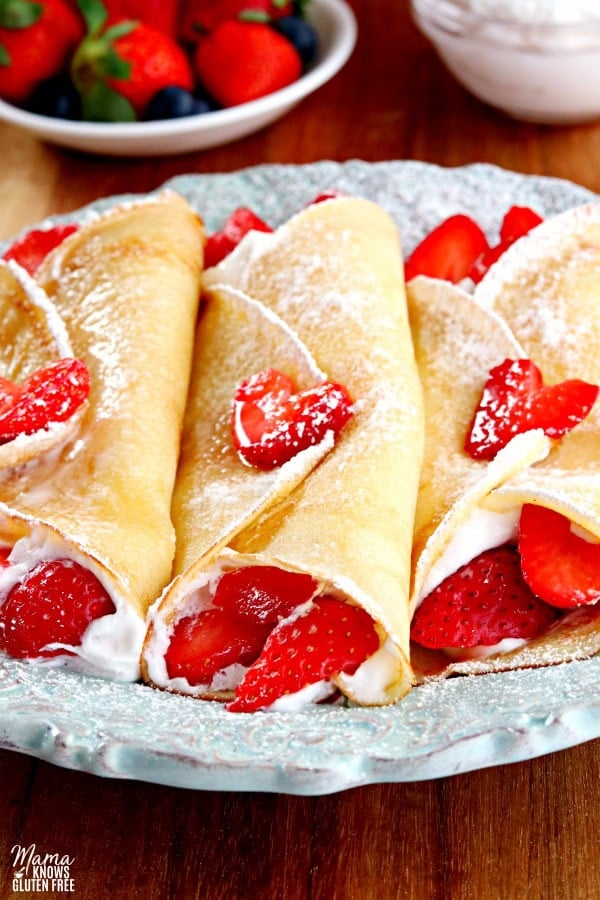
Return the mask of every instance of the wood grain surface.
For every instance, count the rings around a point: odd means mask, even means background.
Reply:
[[[390,898],[450,900],[591,900],[600,896],[600,859],[597,823],[600,813],[600,742],[593,742],[544,758],[429,782],[364,787],[325,797],[299,798],[280,795],[192,792],[140,783],[112,781],[61,769],[8,751],[0,751],[0,897],[13,897],[11,847],[35,844],[38,852],[68,854],[73,860],[74,895],[83,900],[123,898],[169,898],[291,900],[386,900]],[[112,159],[81,155],[45,145],[10,126],[0,125],[0,239],[53,212],[67,212],[106,194],[151,190],[176,173],[229,171],[264,162],[304,163],[321,159],[420,159],[449,167],[482,160],[525,173],[565,177],[600,193],[600,122],[561,129],[511,121],[468,95],[448,74],[411,22],[406,4],[351,0],[359,25],[359,41],[352,59],[338,76],[275,125],[229,146],[172,158]]]

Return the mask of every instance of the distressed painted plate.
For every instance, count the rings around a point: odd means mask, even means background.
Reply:
[[[312,795],[330,793],[369,783],[417,781],[528,759],[600,737],[600,657],[557,667],[459,679],[419,687],[395,707],[380,709],[316,707],[293,713],[229,714],[219,705],[161,693],[141,685],[115,684],[57,670],[42,669],[15,661],[0,660],[0,746],[42,758],[58,765],[110,777],[133,779],[194,789],[265,791]],[[432,227],[453,211],[474,214],[493,237],[504,213],[510,204],[530,205],[546,216],[595,198],[589,191],[565,181],[519,175],[483,164],[447,170],[418,162],[350,163],[323,162],[305,166],[262,166],[232,174],[181,176],[168,185],[183,194],[204,217],[209,231],[216,229],[236,206],[247,205],[276,226],[323,190],[332,186],[373,199],[388,209],[399,225],[406,253]],[[124,199],[120,197],[102,201],[70,217],[81,220]]]

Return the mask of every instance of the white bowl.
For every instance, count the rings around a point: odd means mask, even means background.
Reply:
[[[477,97],[518,119],[549,124],[567,124],[591,120],[600,116],[600,11],[589,2],[569,5],[549,2],[527,5],[517,0],[496,0],[492,3],[476,3],[465,0],[412,0],[413,15],[417,25],[433,44],[442,60],[459,82]],[[486,8],[494,10],[494,14],[483,12]]]
[[[357,26],[353,13],[343,0],[311,0],[307,17],[319,34],[319,52],[317,60],[300,79],[287,87],[261,98],[235,107],[177,119],[122,124],[77,122],[51,118],[26,111],[0,100],[0,119],[16,125],[49,142],[74,149],[93,153],[120,156],[142,156],[169,155],[200,150],[229,142],[260,129],[283,115],[304,98],[332,78],[348,60],[356,44]]]

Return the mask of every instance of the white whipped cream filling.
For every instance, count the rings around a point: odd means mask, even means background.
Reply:
[[[236,690],[249,668],[237,663],[226,667],[215,674],[210,684],[191,685],[184,676],[169,678],[165,657],[176,624],[185,617],[199,611],[211,608],[213,595],[220,577],[233,567],[217,564],[201,574],[187,588],[185,596],[180,598],[177,615],[168,624],[159,613],[162,597],[151,607],[149,619],[153,626],[152,639],[146,649],[145,658],[149,678],[156,684],[169,690],[195,696],[204,696],[211,692]],[[339,685],[342,690],[348,690],[367,704],[380,702],[385,693],[386,687],[397,678],[399,651],[389,638],[375,653],[361,664],[353,675],[338,674],[335,680],[322,680],[279,698],[264,709],[283,711],[294,711],[308,705],[320,702],[333,694]],[[297,607],[289,617],[282,619],[280,623],[289,623],[305,614],[312,608],[313,602],[309,600]],[[324,590],[322,585],[317,587],[315,598]]]
[[[517,507],[506,512],[491,511],[477,506],[472,511],[467,519],[457,529],[444,551],[431,568],[424,582],[417,606],[441,583],[460,568],[485,551],[502,545],[516,539],[521,508]]]
[[[460,661],[465,660],[472,660],[483,659],[498,653],[507,653],[517,649],[529,642],[525,639],[513,638],[506,638],[493,645],[482,645],[466,648],[444,648],[443,652],[450,657]]]
[[[30,534],[16,542],[9,556],[9,566],[0,568],[0,606],[11,588],[22,580],[28,571],[41,562],[67,558],[76,562],[93,573],[108,593],[115,606],[116,612],[93,620],[84,633],[79,646],[51,642],[45,649],[64,649],[75,655],[63,655],[47,658],[43,657],[27,660],[33,664],[50,667],[61,667],[84,674],[94,675],[118,681],[134,681],[140,678],[139,659],[145,632],[144,621],[122,596],[116,592],[101,566],[95,564],[94,560],[77,551],[52,533],[40,528],[34,528]]]

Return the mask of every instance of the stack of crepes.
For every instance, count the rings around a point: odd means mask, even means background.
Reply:
[[[193,334],[199,299],[203,234],[200,220],[183,199],[167,191],[154,198],[117,207],[83,225],[46,258],[36,278],[66,324],[74,354],[88,365],[92,389],[77,429],[67,442],[24,466],[5,471],[0,482],[0,534],[3,546],[12,548],[6,565],[1,569],[0,648],[6,654],[48,665],[59,665],[120,680],[137,680],[147,607],[169,580],[175,544],[170,508],[193,350]]]
[[[598,400],[585,420],[559,439],[550,439],[539,428],[518,435],[490,462],[476,461],[465,453],[465,439],[490,369],[506,359],[530,358],[540,369],[546,385],[579,378],[597,386],[600,382],[600,205],[592,204],[549,220],[518,241],[492,266],[471,297],[447,283],[420,277],[408,285],[409,309],[424,392],[427,427],[425,459],[416,518],[412,611],[451,575],[489,548],[518,543],[522,554],[525,528],[524,508],[535,516],[537,507],[560,515],[547,520],[536,536],[536,567],[541,566],[546,585],[557,583],[554,596],[547,595],[554,611],[549,627],[534,639],[484,648],[433,650],[412,644],[413,662],[418,678],[489,672],[552,664],[593,655],[600,650],[600,462],[600,404]],[[579,590],[580,573],[591,580],[585,595]]]
[[[338,690],[359,704],[386,704],[404,695],[411,686],[408,607],[411,541],[423,436],[422,402],[406,311],[401,253],[397,231],[390,217],[378,206],[362,199],[342,198],[311,205],[271,234],[250,233],[225,261],[205,274],[205,307],[196,340],[196,356],[173,507],[177,546],[174,580],[153,608],[141,667],[147,680],[158,687],[206,698],[229,699],[261,661],[228,665],[204,681],[186,677],[185,668],[174,675],[167,665],[173,637],[182,623],[211,608],[226,574],[272,568],[313,580],[313,598],[272,631],[267,644],[281,628],[295,622],[301,628],[323,596],[365,611],[376,631],[377,641],[365,661],[350,671],[335,671],[317,683],[305,674],[293,689],[275,686],[253,705],[233,704],[231,709],[287,708],[324,699]],[[260,472],[242,463],[231,440],[232,397],[241,380],[267,367],[283,370],[303,389],[327,378],[345,386],[353,401],[353,416],[335,438],[328,432],[321,442],[304,450],[278,468]],[[344,643],[343,625],[332,636],[333,643]],[[301,657],[312,649],[303,645],[294,655]],[[266,671],[266,679],[275,682],[276,672]]]
[[[73,351],[63,321],[45,294],[21,267],[0,261],[0,320],[2,324],[2,339],[0,345],[0,382],[22,383],[40,369],[63,358],[73,357]],[[66,420],[28,434],[11,437],[0,444],[0,470],[21,464],[37,456],[63,441],[78,425],[82,410]]]

